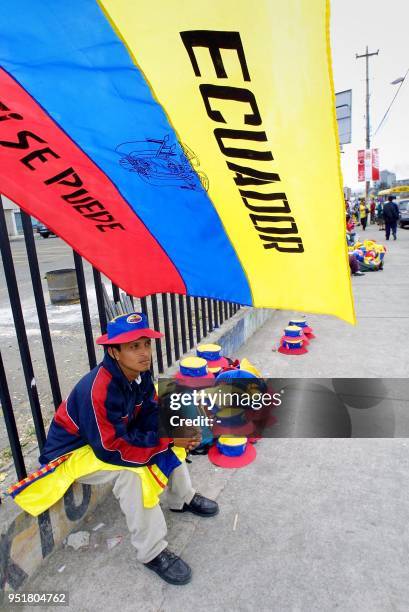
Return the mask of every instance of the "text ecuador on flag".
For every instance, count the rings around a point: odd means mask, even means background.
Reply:
[[[0,23],[0,191],[48,226],[120,287],[136,297],[163,291],[229,300],[243,304],[333,314],[350,322],[354,321],[345,236],[345,226],[329,44],[329,7],[326,0],[207,0],[199,4],[186,0],[71,0],[67,2],[21,0],[3,5]]]

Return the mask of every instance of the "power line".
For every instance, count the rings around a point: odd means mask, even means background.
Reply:
[[[400,83],[398,88],[391,102],[382,119],[376,130],[373,135],[374,138],[376,135],[389,113],[393,104],[396,99],[409,71],[409,69],[408,69],[405,74],[405,75]]]

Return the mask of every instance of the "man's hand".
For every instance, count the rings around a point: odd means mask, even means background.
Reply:
[[[180,447],[184,448],[189,451],[192,450],[200,444],[201,440],[201,433],[197,434],[193,437],[187,438],[174,438],[174,445]]]
[[[187,448],[188,451],[192,450],[195,448],[200,445],[202,438],[200,431],[197,433],[196,433],[194,437],[190,439],[190,443],[188,447]]]

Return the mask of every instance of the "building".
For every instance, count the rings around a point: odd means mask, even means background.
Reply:
[[[352,191],[350,187],[346,186],[344,186],[344,196],[345,200],[350,200],[352,195]]]
[[[3,208],[5,215],[6,224],[7,228],[8,236],[13,237],[18,236],[23,234],[22,218],[21,210],[17,205],[4,195],[0,194],[1,196]],[[33,227],[36,227],[39,222],[35,218],[31,217],[31,220]]]
[[[9,199],[3,195],[1,196],[4,210],[7,228],[8,234],[10,236],[16,236],[22,233],[22,225],[20,208]]]
[[[404,186],[409,185],[409,178],[405,179],[397,180],[395,180],[393,186]]]
[[[389,188],[393,186],[395,184],[396,180],[396,174],[387,170],[381,170],[380,173],[380,185],[384,188]]]

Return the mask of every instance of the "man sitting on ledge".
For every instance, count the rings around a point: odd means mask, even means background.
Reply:
[[[193,488],[185,461],[186,450],[191,450],[201,441],[196,438],[186,439],[159,438],[158,406],[150,369],[151,359],[151,338],[159,338],[164,335],[149,328],[146,317],[142,312],[118,316],[108,323],[107,333],[97,339],[97,343],[105,346],[106,352],[103,361],[79,381],[67,399],[59,407],[52,422],[40,459],[42,465],[63,457],[65,462],[55,468],[55,480],[60,469],[60,481],[64,470],[75,474],[65,488],[74,480],[87,484],[114,482],[113,492],[124,514],[138,560],[170,584],[187,584],[191,578],[191,568],[167,548],[166,535],[167,529],[163,513],[158,502],[158,496],[167,484],[169,505],[173,512],[190,512],[203,517],[215,516],[218,512],[217,503],[198,494]]]

